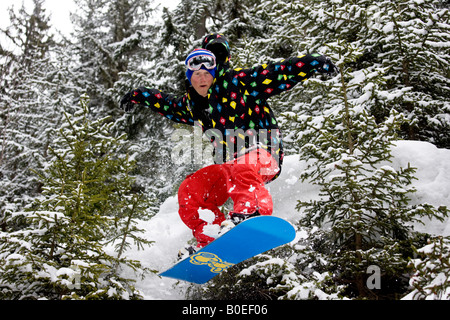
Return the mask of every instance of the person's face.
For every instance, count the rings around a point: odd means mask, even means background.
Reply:
[[[191,83],[193,87],[197,92],[200,96],[206,97],[209,89],[210,88],[212,84],[214,79],[210,73],[206,70],[202,69],[195,71],[194,72],[191,78]]]

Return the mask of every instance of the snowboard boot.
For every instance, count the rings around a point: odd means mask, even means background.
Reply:
[[[179,250],[178,255],[178,261],[180,261],[186,258],[195,253],[196,253],[197,250],[191,245],[189,245]]]
[[[253,217],[260,216],[260,213],[257,211],[253,212],[255,213],[247,214],[232,212],[230,214],[230,220],[236,225],[237,225],[245,220],[246,220]]]
[[[247,214],[231,212],[229,215],[229,219],[226,220],[221,223],[220,232],[219,234],[221,235],[227,232],[240,223],[245,220],[256,216],[259,216],[261,214],[257,211],[251,214]]]
[[[227,219],[222,222],[220,226],[219,236],[222,235],[232,229],[232,228],[236,226],[236,224],[231,220]]]

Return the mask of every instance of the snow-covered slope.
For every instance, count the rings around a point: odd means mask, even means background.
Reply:
[[[391,166],[395,168],[406,167],[409,163],[418,170],[415,175],[418,179],[413,184],[417,191],[412,197],[412,204],[427,203],[437,206],[444,205],[450,208],[450,150],[437,148],[433,145],[425,142],[409,141],[398,141],[392,151],[394,160]],[[191,232],[182,222],[177,214],[178,206],[177,197],[171,197],[162,205],[158,214],[150,220],[141,222],[140,227],[146,230],[145,237],[156,242],[150,248],[143,250],[129,250],[128,257],[142,261],[144,266],[160,271],[169,267],[175,262],[178,251],[192,236]],[[302,200],[314,199],[317,195],[318,191],[317,187],[307,183],[302,183],[298,178],[306,163],[299,161],[299,155],[285,157],[282,174],[277,180],[268,185],[274,201],[274,215],[278,216],[293,222],[298,221],[299,213],[295,208],[297,201]],[[136,286],[144,295],[146,299],[184,299],[183,289],[188,285],[173,286],[177,281],[151,274],[143,280],[138,280]],[[441,235],[450,235],[450,219],[444,223],[436,221],[426,221],[425,227],[421,225],[415,226],[416,230]]]

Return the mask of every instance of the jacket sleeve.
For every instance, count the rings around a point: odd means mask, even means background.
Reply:
[[[293,57],[276,62],[271,62],[248,69],[235,69],[236,74],[235,76],[246,88],[246,94],[252,95],[256,98],[261,98],[266,99],[272,96],[288,90],[300,82],[304,81],[311,77],[315,72],[319,70],[323,73],[324,64],[326,64],[328,58],[319,54],[308,54],[303,56]]]
[[[148,108],[175,122],[193,125],[194,121],[188,106],[187,94],[180,97],[164,93],[159,90],[145,87],[140,87],[129,93],[129,103],[140,105]]]

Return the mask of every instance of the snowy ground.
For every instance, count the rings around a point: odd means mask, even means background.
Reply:
[[[407,166],[408,162],[418,169],[415,176],[419,179],[413,183],[418,192],[412,196],[412,204],[427,203],[437,206],[442,205],[450,206],[450,150],[437,148],[433,145],[425,142],[409,141],[398,141],[396,146],[393,150],[394,160],[391,166],[395,168]],[[181,221],[177,212],[178,206],[176,197],[171,197],[162,205],[158,214],[150,220],[142,222],[140,227],[146,230],[145,237],[156,242],[150,248],[143,250],[130,250],[128,254],[129,258],[140,260],[144,266],[161,271],[165,270],[175,262],[178,251],[192,236],[191,232]],[[278,179],[268,185],[274,201],[274,215],[278,216],[292,222],[298,221],[299,212],[295,210],[297,201],[312,199],[317,196],[317,187],[297,180],[305,164],[299,161],[299,157],[294,155],[285,158],[282,173]],[[137,282],[136,286],[144,295],[145,299],[184,299],[184,291],[187,285],[183,284],[176,285],[177,281],[152,274]],[[425,226],[417,225],[416,230],[445,236],[450,235],[450,218],[445,224],[437,221],[427,221]]]

